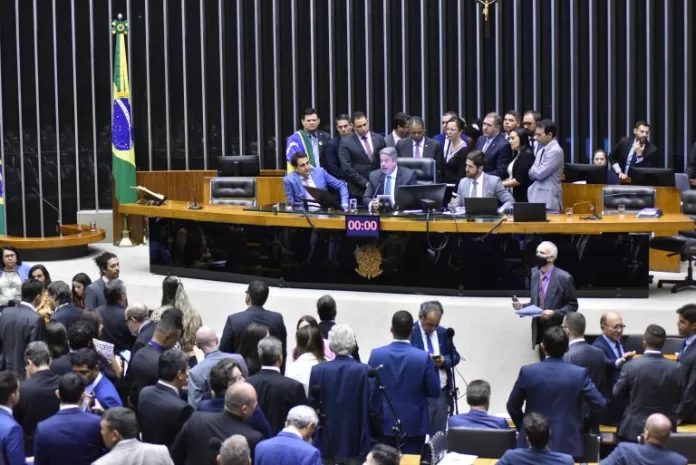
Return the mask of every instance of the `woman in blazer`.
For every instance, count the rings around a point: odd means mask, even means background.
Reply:
[[[520,127],[512,130],[509,135],[509,141],[512,151],[515,156],[512,161],[508,166],[508,179],[502,181],[504,187],[512,188],[512,195],[516,202],[528,202],[527,190],[531,183],[529,176],[529,171],[535,161],[535,157],[529,145],[529,139],[524,129]]]
[[[465,123],[460,117],[453,117],[447,122],[445,130],[447,138],[443,148],[444,162],[444,182],[450,184],[458,184],[459,180],[466,176],[466,156],[469,150],[467,143],[462,138],[462,134],[465,129]]]

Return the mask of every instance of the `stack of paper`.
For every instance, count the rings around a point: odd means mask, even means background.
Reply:
[[[516,314],[520,317],[537,317],[542,315],[543,310],[537,306],[533,305],[528,305],[516,311]]]
[[[437,465],[473,465],[476,460],[479,456],[463,454],[449,452]]]

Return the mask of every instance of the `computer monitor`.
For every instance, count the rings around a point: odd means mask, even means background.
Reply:
[[[446,188],[446,184],[428,184],[426,185],[409,185],[401,186],[396,189],[396,197],[395,201],[397,209],[401,211],[406,210],[428,210],[435,209],[440,210],[442,207]]]
[[[564,170],[566,183],[585,182],[588,184],[607,184],[608,172],[607,166],[583,164],[566,163]]]
[[[514,204],[513,209],[513,214],[514,222],[545,222],[547,218],[546,215],[546,204],[542,203],[535,203],[519,202]]]
[[[497,198],[491,197],[475,197],[473,198],[465,198],[464,203],[465,211],[467,216],[498,216],[498,202]]]
[[[259,158],[257,155],[240,155],[236,156],[218,156],[218,176],[223,177],[252,177],[260,175]]]
[[[629,174],[633,185],[637,185],[661,187],[675,187],[675,177],[673,169],[640,167],[636,166],[630,168]]]

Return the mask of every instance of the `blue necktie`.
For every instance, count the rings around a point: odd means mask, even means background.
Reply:
[[[619,358],[623,357],[624,352],[623,351],[621,346],[619,342],[616,342],[616,349],[619,356]]]
[[[635,150],[632,146],[627,157],[627,161],[625,166],[624,169],[624,174],[628,175],[628,173],[633,163],[635,156]]]
[[[682,358],[685,351],[687,347],[687,344],[686,339],[685,339],[681,347],[681,349],[678,356],[678,360],[680,360]]]
[[[384,195],[391,195],[391,175],[387,175],[389,176],[386,176]]]
[[[431,336],[428,334],[426,334],[427,348],[430,355],[434,354],[434,348],[432,343]]]

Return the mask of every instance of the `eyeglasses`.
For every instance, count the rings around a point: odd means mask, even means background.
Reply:
[[[608,328],[614,331],[622,330],[626,328],[626,325],[622,324],[621,325],[607,326],[605,325],[604,327]]]

